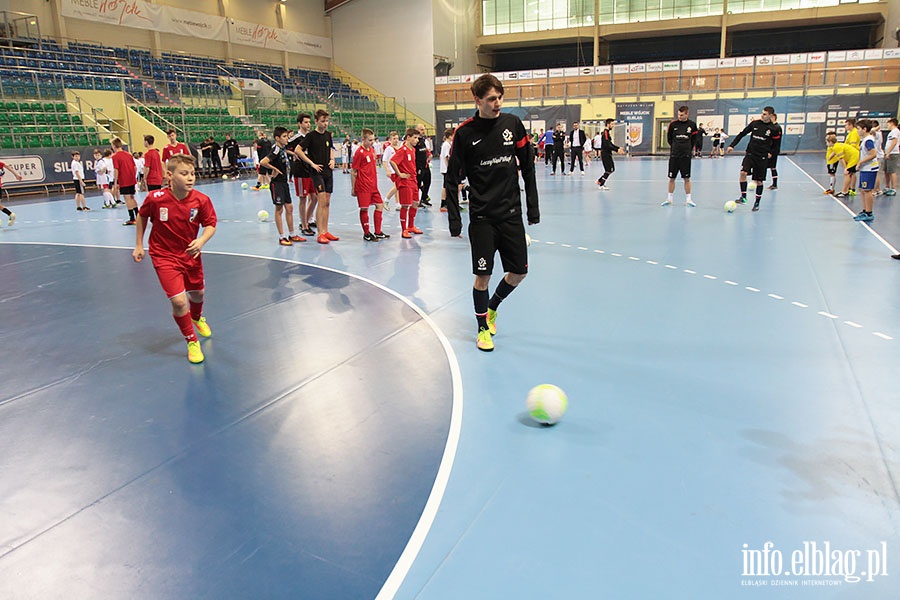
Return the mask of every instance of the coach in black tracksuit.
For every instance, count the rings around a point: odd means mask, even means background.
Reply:
[[[573,122],[573,129],[569,134],[571,157],[570,173],[574,172],[576,157],[578,161],[581,173],[584,174],[583,153],[583,149],[586,142],[586,136],[585,131],[581,130],[578,122]]]
[[[601,135],[601,158],[604,169],[604,174],[596,181],[601,190],[608,190],[605,184],[615,169],[613,157],[613,153],[624,154],[624,151],[612,142],[612,129],[615,124],[615,119],[609,118],[605,120],[605,128]]]
[[[768,163],[777,140],[780,145],[780,128],[776,129],[773,125],[773,121],[776,116],[773,106],[765,106],[760,118],[749,123],[745,129],[738,134],[727,148],[727,153],[732,152],[739,141],[745,136],[749,134],[750,138],[742,164],[740,176],[741,197],[735,201],[739,204],[746,204],[747,176],[749,173],[756,184],[756,198],[752,211],[758,211],[763,190],[762,184],[765,180]]]
[[[417,181],[419,187],[420,193],[419,207],[428,206],[432,205],[429,197],[429,193],[431,182],[430,153],[426,144],[426,133],[424,125],[419,124],[416,128],[419,132],[419,140],[416,148],[416,159]]]
[[[521,193],[518,180],[520,167],[524,182],[528,224],[533,225],[540,221],[532,144],[521,120],[514,115],[501,113],[503,85],[494,75],[484,74],[477,79],[471,87],[478,109],[476,115],[459,126],[453,140],[447,174],[449,187],[454,187],[464,178],[469,178],[469,231],[473,272],[475,276],[473,298],[478,328],[477,347],[483,351],[493,351],[492,335],[499,305],[526,276],[528,264],[526,235],[522,217]],[[505,276],[498,285],[493,296],[489,297],[488,289],[496,251],[500,253]]]

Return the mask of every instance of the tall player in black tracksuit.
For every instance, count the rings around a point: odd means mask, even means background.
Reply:
[[[780,153],[781,143],[783,133],[782,128],[777,122],[777,116],[773,114],[772,117],[772,125],[774,130],[773,137],[773,146],[771,154],[771,157],[768,162],[768,166],[771,171],[773,183],[766,189],[773,190],[777,190],[778,184],[777,160]]]
[[[692,207],[696,206],[691,197],[691,167],[692,153],[696,145],[696,138],[700,136],[699,129],[696,123],[688,118],[690,109],[686,106],[681,106],[678,110],[678,118],[670,123],[667,134],[667,139],[670,146],[670,155],[668,169],[668,191],[667,198],[661,206],[668,206],[673,204],[673,196],[677,177],[680,172],[683,180],[686,197],[686,206]]]
[[[599,178],[597,182],[599,189],[609,191],[605,184],[608,179],[615,170],[615,167],[612,155],[615,152],[619,154],[625,154],[624,150],[616,145],[612,141],[612,129],[615,123],[615,119],[609,118],[605,120],[605,128],[601,135],[601,145],[600,154],[605,173]]]
[[[553,144],[552,149],[553,153],[552,162],[552,168],[551,175],[555,175],[557,162],[558,160],[561,166],[561,173],[565,176],[565,150],[564,146],[566,138],[567,137],[562,123],[558,123],[554,132],[553,133]]]
[[[491,351],[494,347],[492,336],[496,331],[497,308],[526,276],[528,263],[526,234],[522,218],[522,207],[518,177],[520,168],[524,182],[528,224],[535,225],[540,219],[532,144],[521,120],[514,115],[502,113],[503,85],[495,76],[486,73],[475,80],[471,88],[477,108],[476,114],[459,126],[454,137],[447,173],[448,184],[451,188],[467,177],[469,184],[470,238],[473,272],[475,276],[473,298],[478,328],[477,347],[483,351]],[[488,290],[495,254],[499,251],[505,275],[490,298]]]
[[[308,164],[296,154],[296,148],[302,141],[311,129],[311,115],[304,113],[299,113],[297,119],[298,130],[289,139],[285,149],[292,158],[291,165],[291,175],[294,181],[296,195],[298,196],[298,210],[300,222],[299,229],[303,235],[314,236],[313,225],[317,202],[316,190],[312,183],[312,171]]]
[[[772,120],[776,115],[773,107],[767,105],[763,110],[760,119],[752,121],[745,129],[736,136],[727,149],[727,153],[731,153],[739,141],[745,136],[749,134],[750,138],[742,164],[740,176],[740,184],[741,196],[735,201],[739,204],[746,204],[747,177],[749,173],[756,185],[756,198],[752,210],[758,212],[769,160],[776,140],[781,138],[773,126]]]

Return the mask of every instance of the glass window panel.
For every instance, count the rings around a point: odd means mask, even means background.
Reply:
[[[660,19],[670,19],[674,18],[674,0],[661,0],[660,7]]]
[[[782,7],[782,0],[763,0],[762,4],[765,10],[780,10]]]
[[[677,18],[691,17],[691,0],[675,0],[675,4],[674,15]]]
[[[509,8],[510,0],[496,0],[496,22],[498,27],[503,24],[508,25],[509,23]]]
[[[510,24],[521,23],[525,22],[525,4],[524,0],[510,0],[509,8],[510,20]]]
[[[600,24],[610,24],[614,22],[615,10],[615,0],[600,0],[600,9],[599,20]]]
[[[647,0],[646,5],[646,21],[655,21],[660,19],[660,0]]]
[[[493,35],[496,33],[495,2],[494,0],[486,0],[482,2],[482,26],[484,35]]]

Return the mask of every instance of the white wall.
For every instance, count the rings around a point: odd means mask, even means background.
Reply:
[[[333,45],[334,63],[385,95],[396,97],[398,102],[406,101],[407,108],[430,122],[434,122],[434,93],[432,0],[355,0],[330,12]]]
[[[475,17],[477,5],[480,0],[433,0],[434,55],[449,57],[454,65],[449,74],[458,75],[470,74],[478,72],[475,48],[475,39],[477,23]]]

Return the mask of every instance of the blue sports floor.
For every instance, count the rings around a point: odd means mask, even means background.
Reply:
[[[445,216],[435,208],[418,214],[425,235],[402,241],[396,212],[386,213],[387,242],[363,243],[348,178],[337,172],[331,229],[341,242],[278,247],[273,223],[254,218],[261,207],[272,212],[267,192],[242,191],[238,182],[212,182],[199,188],[213,198],[221,221],[204,254],[211,339],[203,341],[206,363],[191,366],[150,262],[132,263],[133,229],[120,226],[125,212],[99,210],[100,199],[88,197],[91,213],[75,213],[73,200],[16,200],[17,224],[0,227],[0,344],[4,354],[0,393],[0,598],[93,598],[508,599],[895,599],[900,575],[900,376],[900,262],[889,258],[900,244],[900,211],[889,198],[877,198],[873,228],[852,222],[860,197],[845,206],[822,194],[822,156],[781,157],[779,191],[764,193],[760,212],[722,210],[737,194],[740,157],[694,161],[694,208],[686,208],[679,180],[674,207],[659,207],[666,190],[666,159],[620,157],[607,192],[595,188],[602,166],[594,162],[585,176],[553,177],[539,164],[542,223],[531,229],[530,275],[500,308],[494,353],[476,350],[468,243],[448,236]],[[570,411],[559,425],[539,428],[525,416],[524,396],[539,383],[554,383],[569,393]]]

